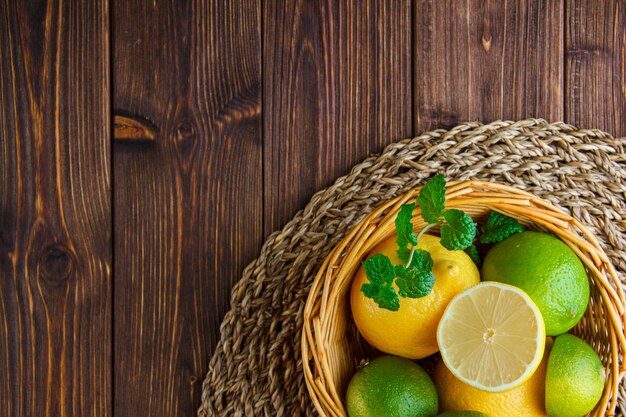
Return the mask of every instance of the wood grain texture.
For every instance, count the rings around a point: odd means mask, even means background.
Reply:
[[[239,278],[244,267],[256,254],[262,238],[262,176],[260,108],[260,8],[258,0],[224,2],[199,0],[183,2],[173,0],[154,2],[116,0],[113,4],[114,31],[114,107],[117,114],[131,115],[154,130],[154,143],[141,144],[116,142],[114,150],[115,265],[114,338],[115,416],[191,416],[196,414],[209,357],[219,337],[219,325],[228,305],[232,284]]]
[[[0,416],[110,416],[112,409],[111,383],[111,248],[110,155],[108,3],[56,0],[29,2],[1,0],[0,5],[0,219]]]
[[[263,116],[265,207],[265,235],[278,229],[302,207],[316,191],[328,185],[337,177],[347,173],[350,167],[370,154],[380,151],[387,143],[412,135],[411,64],[411,2],[403,0],[391,3],[383,0],[345,1],[300,0],[291,2],[263,1]]]
[[[591,2],[578,0],[567,0],[566,68],[566,97],[565,104],[567,121],[581,128],[596,128],[604,130],[616,136],[626,136],[626,2],[622,0],[604,0]]]
[[[503,1],[492,1],[469,0],[464,2],[448,1],[418,1],[414,11],[414,70],[415,132],[441,127],[450,127],[464,121],[477,120],[486,122],[501,119],[520,119],[528,117],[540,117],[554,122],[563,118],[563,48],[564,38],[563,17],[563,0]]]
[[[0,416],[194,416],[208,362],[219,335],[219,324],[229,305],[230,290],[247,263],[257,256],[263,237],[282,226],[319,190],[347,172],[351,166],[395,140],[433,128],[448,127],[467,120],[518,119],[533,116],[606,130],[617,136],[626,136],[626,3],[621,0],[443,1],[221,0],[113,0],[109,33],[109,1],[53,0],[0,0],[0,373]],[[109,56],[109,36],[113,44],[113,62]],[[114,146],[113,170],[108,152]]]

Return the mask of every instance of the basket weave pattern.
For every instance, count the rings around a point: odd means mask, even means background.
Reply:
[[[353,276],[369,253],[379,244],[395,234],[395,219],[402,205],[416,199],[419,188],[384,204],[370,214],[336,246],[326,259],[315,279],[304,312],[304,335],[302,351],[306,381],[313,401],[320,414],[326,416],[346,416],[343,400],[348,383],[361,360],[366,358],[367,347],[354,329],[349,309],[349,292]],[[589,342],[599,353],[607,371],[607,382],[602,399],[591,416],[603,416],[606,410],[611,416],[616,408],[619,379],[625,368],[618,358],[623,358],[626,347],[623,322],[625,302],[619,279],[608,257],[595,238],[579,221],[529,193],[502,184],[476,181],[463,181],[449,184],[445,206],[462,210],[476,219],[484,219],[491,209],[515,218],[528,229],[535,229],[555,234],[575,251],[587,268],[591,283],[591,302],[582,319],[572,332]],[[417,229],[423,228],[426,224],[419,216],[415,225]]]
[[[210,362],[208,373],[204,382],[199,416],[309,416],[317,414],[306,387],[301,356],[301,338],[304,322],[304,309],[314,278],[330,251],[370,213],[378,207],[415,189],[436,173],[443,173],[447,178],[493,181],[514,186],[556,206],[580,221],[596,240],[615,269],[623,290],[626,279],[626,139],[616,139],[599,130],[580,130],[563,123],[550,124],[542,120],[529,119],[516,122],[466,123],[449,130],[437,130],[389,145],[380,155],[371,157],[356,165],[349,174],[314,195],[308,205],[281,230],[268,237],[258,258],[245,269],[241,281],[233,288],[230,311],[225,316],[221,329],[221,339]],[[626,415],[626,391],[623,380],[618,390],[616,415]]]

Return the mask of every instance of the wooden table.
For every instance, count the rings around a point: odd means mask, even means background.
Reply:
[[[347,1],[176,0],[1,0],[0,5],[0,164],[0,416],[193,416],[199,403],[202,379],[219,336],[219,322],[229,307],[229,291],[247,263],[257,256],[265,236],[284,225],[315,191],[326,186],[357,162],[395,140],[467,120],[519,119],[533,116],[626,135],[626,2],[622,0],[466,1],[351,0]]]

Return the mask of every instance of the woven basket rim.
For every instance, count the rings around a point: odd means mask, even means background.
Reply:
[[[590,273],[590,279],[597,287],[601,303],[607,310],[606,326],[610,347],[610,356],[604,355],[603,360],[608,375],[602,399],[592,415],[612,415],[616,407],[618,387],[626,371],[626,363],[620,363],[619,356],[623,357],[626,350],[626,335],[624,329],[624,315],[626,303],[615,268],[595,237],[580,221],[549,202],[526,191],[504,183],[472,180],[460,181],[454,180],[447,183],[447,205],[469,207],[478,206],[498,211],[529,222],[556,235],[575,251]],[[311,400],[321,416],[346,416],[340,393],[332,380],[331,361],[335,359],[332,352],[327,349],[325,337],[338,325],[332,321],[336,305],[346,294],[335,294],[345,288],[345,281],[350,280],[353,273],[342,275],[342,268],[355,269],[354,262],[345,262],[347,257],[363,258],[374,246],[394,233],[393,221],[400,206],[415,198],[422,187],[418,186],[398,197],[386,201],[363,218],[329,253],[316,274],[305,305],[301,345],[302,367]],[[331,330],[325,331],[324,325],[329,326]]]
[[[212,354],[202,386],[200,417],[223,417],[235,415],[317,416],[309,394],[302,366],[301,344],[304,308],[316,273],[329,253],[358,222],[386,200],[399,196],[422,184],[432,175],[443,173],[448,179],[497,181],[527,190],[575,215],[595,234],[619,273],[622,290],[626,289],[626,216],[626,138],[615,138],[603,130],[582,128],[557,121],[549,122],[538,117],[512,121],[502,120],[487,122],[471,121],[422,132],[411,138],[393,138],[380,152],[359,161],[326,187],[317,191],[302,208],[284,226],[267,237],[258,255],[245,269],[231,291],[231,304],[220,325],[220,338]],[[626,412],[626,380],[619,387],[617,414],[621,416]]]

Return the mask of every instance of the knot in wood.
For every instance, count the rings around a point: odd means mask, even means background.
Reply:
[[[193,145],[196,139],[196,133],[193,124],[186,120],[179,123],[176,128],[175,133],[175,141],[177,145],[184,150],[187,149]]]
[[[491,47],[492,37],[490,33],[488,32],[484,32],[481,39],[483,48],[485,49],[488,53]]]
[[[41,258],[40,263],[41,270],[44,278],[49,281],[60,284],[68,280],[72,274],[74,267],[73,257],[70,250],[61,244],[54,244],[45,249]]]

